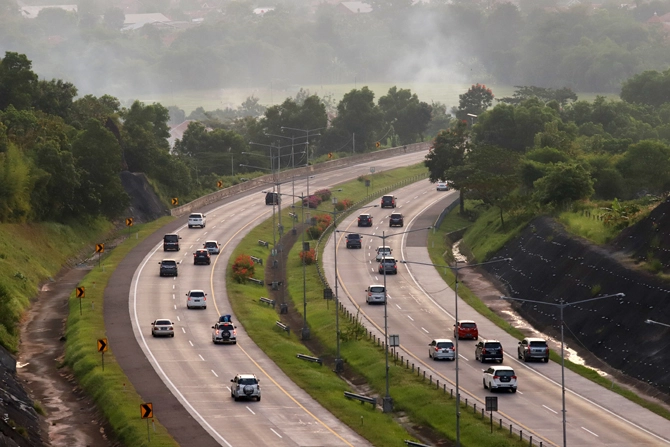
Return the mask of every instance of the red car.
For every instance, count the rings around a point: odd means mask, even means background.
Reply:
[[[454,337],[460,339],[471,339],[478,340],[478,330],[477,326],[475,322],[471,320],[459,320],[454,326]]]

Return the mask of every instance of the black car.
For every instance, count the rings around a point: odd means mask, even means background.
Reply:
[[[279,194],[276,192],[267,192],[266,194],[265,201],[266,205],[279,205],[280,199]]]
[[[390,227],[397,226],[403,227],[404,225],[404,219],[402,214],[400,213],[392,213],[389,220],[389,225]]]
[[[160,265],[160,277],[167,276],[173,276],[178,277],[178,266],[179,262],[173,259],[164,259],[158,262]]]
[[[501,363],[503,362],[503,348],[501,344],[498,340],[482,340],[477,343],[475,351],[475,359],[483,363],[488,360],[492,360],[497,361]]]
[[[372,216],[369,214],[360,214],[358,218],[358,226],[361,227],[365,226],[370,227],[372,226],[373,222]]]
[[[163,247],[164,251],[180,251],[179,241],[181,238],[177,233],[164,234]]]
[[[361,237],[359,234],[355,233],[350,233],[346,235],[346,248],[362,248]]]
[[[385,207],[395,208],[396,206],[396,199],[394,196],[390,195],[383,195],[381,199],[381,208],[387,208]]]
[[[206,249],[199,249],[193,253],[194,257],[194,262],[193,260],[194,265],[203,264],[210,265],[211,263],[211,257],[209,251]]]

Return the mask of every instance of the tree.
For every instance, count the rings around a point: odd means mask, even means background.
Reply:
[[[32,182],[30,174],[30,166],[27,160],[16,146],[10,144],[7,150],[0,154],[0,222],[24,222],[28,217],[31,210],[30,201],[30,195],[32,188]]]
[[[374,143],[382,136],[383,115],[378,106],[374,104],[374,93],[367,86],[358,90],[354,89],[344,95],[337,108],[337,117],[333,119],[331,128],[325,137],[327,148],[336,148],[341,146],[343,142],[351,141],[351,136],[355,135],[357,152],[374,147]]]
[[[448,179],[455,189],[458,189],[460,194],[460,212],[464,214],[464,189],[463,184],[467,179],[467,175],[460,175],[464,173],[458,169],[465,164],[465,154],[470,149],[469,134],[467,127],[467,123],[459,120],[453,128],[441,131],[437,135],[429,152],[426,156],[424,163],[429,170],[429,178],[431,182],[444,181]]]
[[[401,145],[414,143],[418,139],[422,139],[425,132],[431,119],[431,106],[424,102],[420,102],[416,94],[412,94],[410,89],[398,89],[395,87],[390,88],[387,95],[380,97],[378,104],[387,125],[392,125],[399,139]]]
[[[55,139],[37,143],[32,152],[34,165],[33,176],[35,180],[35,185],[31,198],[34,217],[38,220],[53,220],[60,221],[73,215],[76,208],[75,201],[75,194],[79,185],[79,173],[76,168],[72,152],[61,149]]]
[[[459,95],[459,106],[456,115],[457,118],[463,120],[468,120],[468,114],[479,116],[491,106],[494,96],[491,90],[484,85],[477,83],[470,88],[466,93]]]
[[[136,100],[129,109],[124,109],[121,114],[124,119],[122,135],[125,162],[130,172],[143,172],[153,176],[155,172],[154,167],[157,160],[163,154],[169,153],[169,145],[167,141],[169,134],[168,120],[169,114],[168,110],[160,104],[145,105]]]
[[[550,204],[556,206],[562,206],[574,201],[589,198],[593,193],[593,182],[588,172],[582,165],[574,163],[558,163],[547,168],[547,174],[535,182],[534,187],[535,191],[534,195],[536,200],[540,203],[545,205]]]
[[[65,120],[68,116],[73,103],[73,99],[77,96],[77,89],[73,84],[59,80],[54,79],[50,81],[38,81],[33,100],[33,106],[37,109],[42,111],[47,114],[59,116]]]
[[[621,99],[627,102],[657,106],[670,102],[670,69],[661,73],[657,71],[646,71],[636,75],[624,82],[622,86],[620,95]]]
[[[17,110],[27,109],[32,105],[32,101],[38,78],[31,68],[33,63],[24,55],[13,52],[6,52],[4,59],[0,60],[0,111],[6,109],[9,105],[13,105]]]
[[[662,142],[656,141],[646,140],[630,146],[619,161],[615,165],[617,170],[621,173],[630,191],[634,196],[643,193],[660,194],[669,190],[670,186],[670,147]]]

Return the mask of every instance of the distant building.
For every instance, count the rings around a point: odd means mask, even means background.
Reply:
[[[131,30],[140,28],[147,24],[167,24],[171,22],[171,20],[161,13],[148,13],[144,14],[126,14],[122,31]]]
[[[340,10],[346,13],[358,14],[363,13],[368,13],[372,12],[372,6],[366,3],[357,1],[353,1],[349,2],[341,2],[338,6]]]
[[[275,9],[275,7],[256,7],[258,8],[254,8],[253,13],[257,15],[261,15],[261,16],[270,11],[274,11]]]
[[[39,14],[41,10],[48,8],[62,9],[69,12],[77,13],[77,5],[47,5],[43,6],[21,6],[21,13],[24,18],[36,18]]]
[[[670,12],[660,16],[658,16],[656,12],[652,17],[646,21],[647,24],[661,27],[667,37],[670,37]]]
[[[173,149],[175,144],[176,140],[179,140],[183,139],[184,132],[187,130],[188,126],[193,120],[186,120],[178,125],[170,128],[169,132],[170,136],[168,137],[168,141],[171,150]]]

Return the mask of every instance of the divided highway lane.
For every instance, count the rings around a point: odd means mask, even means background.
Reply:
[[[443,282],[432,266],[398,265],[398,275],[388,275],[386,279],[389,294],[388,311],[388,334],[400,334],[401,349],[413,356],[409,361],[434,371],[432,377],[455,382],[455,362],[435,362],[428,359],[428,343],[435,338],[453,338],[454,291]],[[566,405],[568,417],[568,445],[573,446],[649,446],[670,445],[670,423],[652,413],[566,370]],[[477,320],[481,337],[501,340],[506,353],[504,364],[513,366],[519,378],[519,390],[516,394],[498,393],[500,411],[521,427],[526,434],[530,430],[555,445],[562,445],[562,430],[560,365],[553,363],[523,363],[516,360],[517,341],[486,320],[464,303],[459,300],[459,318]],[[374,250],[381,242],[381,238],[365,236],[362,250],[338,248],[338,276],[340,280],[340,300],[352,310],[357,306],[383,335],[383,305],[365,305],[363,290],[370,284],[383,284],[383,277],[377,273]],[[391,210],[372,209],[375,225],[371,228],[357,228],[353,219],[340,224],[340,230],[381,235],[384,230],[387,235],[429,225],[457,192],[439,193],[426,181],[403,188],[396,193],[406,224],[402,229],[389,229],[388,220]],[[462,391],[476,397],[483,405],[484,397],[491,394],[482,387],[482,371],[487,365],[474,360],[475,341],[460,340],[459,345],[460,371],[459,380]],[[418,232],[386,238],[396,259],[430,263],[425,245],[425,235]],[[325,271],[332,285],[334,276],[333,249],[330,240],[324,258]],[[420,216],[425,212],[433,217]]]
[[[233,316],[238,332],[238,345],[214,345],[211,341],[211,327],[220,314],[232,313],[225,293],[225,270],[231,251],[251,228],[272,215],[272,207],[264,206],[264,196],[257,192],[206,211],[208,224],[205,229],[178,228],[182,250],[178,252],[163,252],[161,244],[155,245],[141,261],[134,275],[129,294],[129,312],[136,340],[157,375],[181,404],[220,445],[237,446],[271,445],[276,446],[364,446],[369,444],[316,403],[308,394],[296,386],[248,337],[239,321]],[[310,191],[326,187],[368,173],[371,165],[378,171],[419,162],[426,152],[407,155],[331,172],[310,178]],[[230,380],[236,373],[254,373],[261,379],[262,401],[236,402],[230,396]],[[193,251],[212,238],[222,244],[221,254],[212,256],[212,266],[193,265]],[[175,338],[151,338],[150,323],[156,318],[170,318],[175,324]],[[186,292],[191,289],[203,289],[207,294],[207,310],[186,309]],[[158,277],[159,261],[164,258],[174,258],[181,261],[177,278]],[[296,192],[307,188],[304,180],[296,180]],[[264,295],[263,289],[259,287],[258,296]]]

